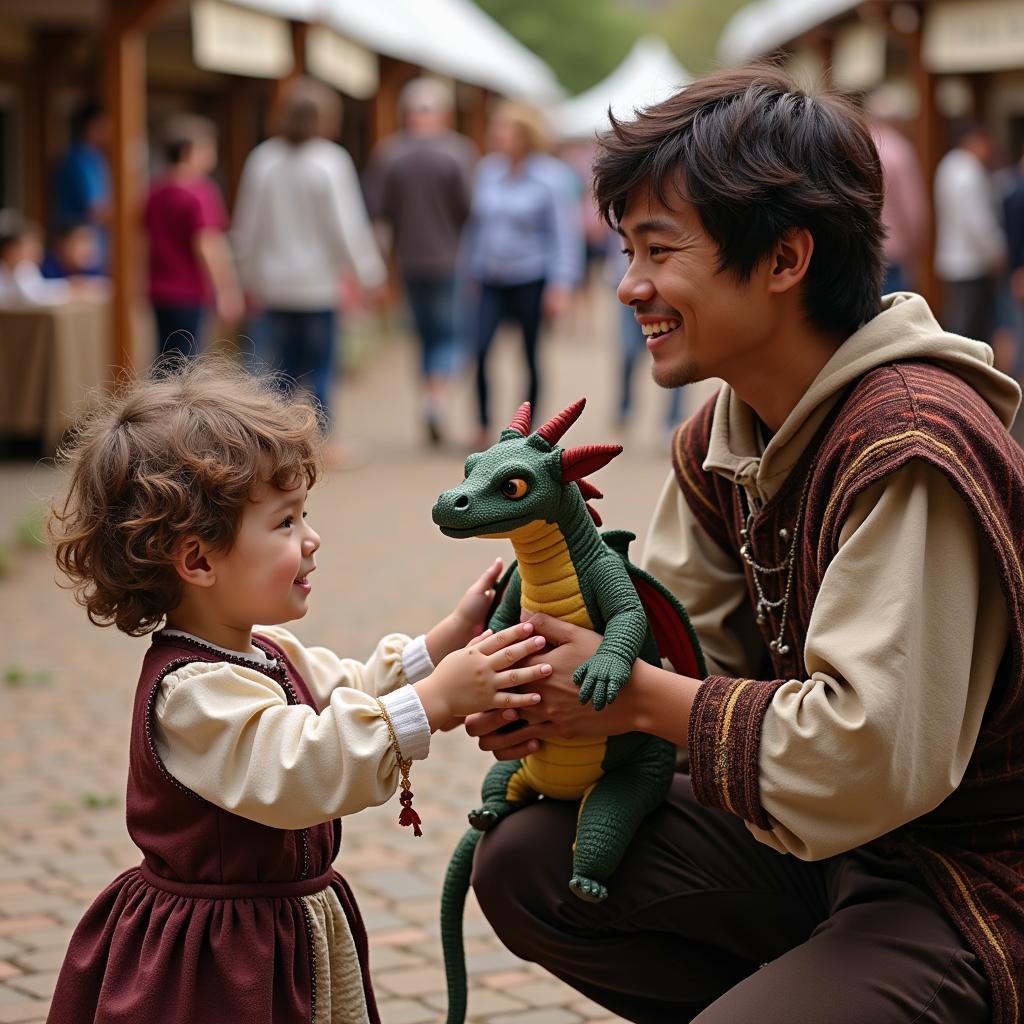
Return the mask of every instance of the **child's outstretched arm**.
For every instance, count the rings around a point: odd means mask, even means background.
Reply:
[[[303,828],[385,802],[396,790],[401,771],[390,729],[395,728],[402,709],[391,698],[409,696],[424,717],[427,742],[421,751],[402,741],[402,759],[426,757],[430,731],[449,718],[494,706],[521,708],[539,701],[539,695],[498,692],[505,687],[526,685],[550,673],[549,666],[517,667],[519,660],[537,652],[545,641],[533,635],[533,624],[525,623],[484,639],[445,658],[429,676],[382,699],[351,687],[337,687],[320,713],[310,706],[290,703],[282,686],[257,666],[207,662],[189,663],[164,678],[153,706],[155,750],[167,771],[182,785],[225,810],[276,828]]]

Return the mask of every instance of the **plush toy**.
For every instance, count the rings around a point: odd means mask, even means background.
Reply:
[[[582,702],[602,710],[627,683],[637,657],[658,665],[665,656],[679,673],[701,678],[705,673],[701,651],[684,610],[662,585],[627,560],[628,546],[634,535],[624,531],[598,532],[601,519],[588,501],[603,495],[583,477],[603,467],[622,450],[620,445],[593,445],[562,449],[557,443],[584,409],[582,398],[532,433],[530,404],[525,402],[495,445],[466,459],[464,482],[439,496],[431,515],[444,534],[451,537],[508,537],[518,559],[501,580],[488,626],[496,631],[520,621],[520,609],[544,613],[604,634],[598,650],[574,674]],[[471,827],[453,853],[442,893],[441,932],[449,991],[448,1024],[462,1024],[466,1010],[466,979],[461,920],[476,846],[481,834],[509,814],[540,797],[581,802],[569,886],[578,898],[599,903],[608,896],[606,882],[621,860],[642,819],[665,799],[675,769],[675,745],[648,734],[631,733],[601,739],[547,740],[538,752],[519,760],[496,762],[482,784],[482,805],[468,815]]]

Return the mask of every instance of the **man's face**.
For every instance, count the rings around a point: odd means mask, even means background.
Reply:
[[[749,281],[741,284],[730,270],[718,271],[718,244],[706,233],[693,206],[672,193],[668,207],[647,189],[636,189],[629,200],[618,227],[631,262],[617,290],[620,301],[632,307],[636,318],[644,331],[654,379],[662,387],[676,387],[712,377],[734,380],[734,371],[748,361],[770,336],[771,313],[757,267]]]

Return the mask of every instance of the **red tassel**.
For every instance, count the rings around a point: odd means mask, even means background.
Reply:
[[[414,830],[414,837],[420,837],[423,833],[421,827],[422,822],[420,817],[417,812],[413,809],[412,804],[413,794],[411,790],[403,789],[400,795],[400,802],[403,808],[399,817],[399,825],[406,826],[412,825]]]

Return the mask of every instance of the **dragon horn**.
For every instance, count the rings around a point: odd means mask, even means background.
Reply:
[[[524,437],[530,434],[531,430],[531,422],[532,416],[530,403],[527,401],[520,406],[507,429],[514,431]]]
[[[623,451],[622,446],[617,444],[592,444],[563,450],[561,458],[563,482],[576,481],[600,469]]]
[[[553,447],[581,414],[586,402],[586,398],[580,398],[539,428],[536,433]]]
[[[576,482],[585,500],[589,501],[593,499],[601,499],[604,495],[597,487],[587,480],[579,478]]]

